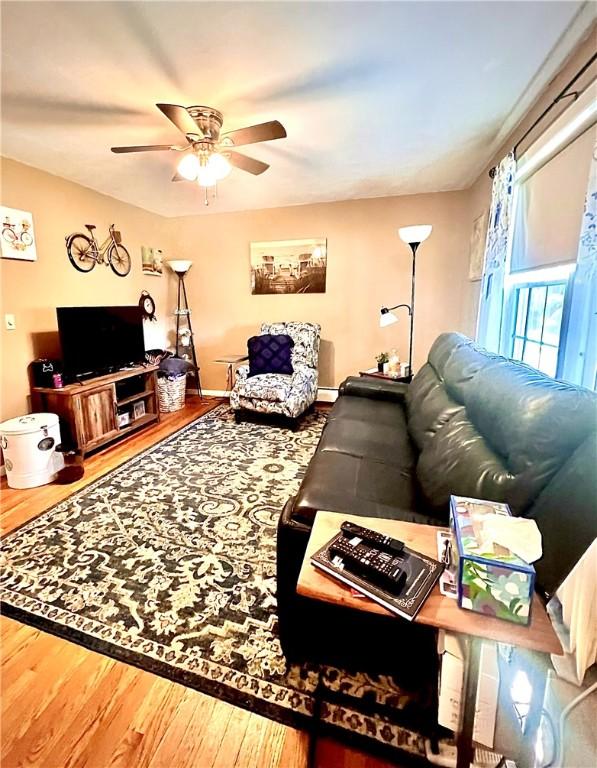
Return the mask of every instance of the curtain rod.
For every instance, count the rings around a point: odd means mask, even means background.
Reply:
[[[574,101],[579,97],[580,93],[577,91],[567,92],[574,84],[590,67],[597,59],[597,54],[593,54],[590,58],[564,87],[554,99],[538,117],[518,141],[514,146],[512,150],[515,156],[518,148],[531,133],[545,118],[556,105],[565,98],[573,97]],[[494,166],[488,171],[490,178],[494,178],[498,166]]]

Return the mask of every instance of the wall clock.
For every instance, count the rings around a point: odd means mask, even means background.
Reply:
[[[148,319],[152,321],[157,321],[155,314],[155,302],[147,291],[143,290],[140,297],[139,301],[139,305],[142,310],[144,319]]]

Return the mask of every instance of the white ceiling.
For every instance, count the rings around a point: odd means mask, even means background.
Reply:
[[[529,83],[536,91],[551,73],[541,66],[581,7],[581,2],[342,2],[338,3],[68,2],[11,2],[2,4],[2,154],[166,216],[204,213],[200,191],[194,184],[170,183],[178,155],[166,152],[116,156],[109,151],[112,145],[180,142],[180,134],[153,105],[157,102],[212,105],[224,113],[226,130],[276,118],[285,125],[289,138],[247,148],[245,152],[272,165],[260,178],[235,170],[219,187],[219,200],[207,210],[217,212],[468,187],[490,159],[503,122],[530,98]]]

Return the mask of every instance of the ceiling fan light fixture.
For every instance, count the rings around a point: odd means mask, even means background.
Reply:
[[[207,165],[207,169],[212,173],[217,181],[224,179],[231,171],[231,165],[227,159],[222,155],[216,152],[214,152],[209,158]]]
[[[213,170],[208,164],[202,165],[198,168],[196,179],[199,186],[207,188],[215,186],[218,180]]]
[[[198,177],[200,169],[200,163],[198,158],[195,154],[191,153],[183,156],[179,162],[177,168],[178,173],[187,180],[191,181],[195,181]]]

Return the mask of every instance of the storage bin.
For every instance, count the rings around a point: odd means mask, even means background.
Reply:
[[[181,409],[185,406],[186,384],[186,374],[174,378],[158,377],[157,381],[159,408],[161,412],[173,412]]]
[[[52,482],[55,478],[57,473],[64,465],[63,455],[55,450],[61,440],[58,415],[49,413],[37,413],[11,419],[0,424],[0,444],[2,448],[9,487],[19,489],[32,488]]]
[[[458,578],[458,603],[460,607],[520,624],[529,624],[535,577],[535,570],[531,565],[503,546],[486,544],[483,533],[483,518],[487,515],[510,515],[509,507],[505,504],[464,497],[450,496],[450,526],[453,537],[452,555]]]

